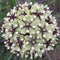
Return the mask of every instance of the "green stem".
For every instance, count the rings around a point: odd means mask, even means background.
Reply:
[[[11,60],[11,58],[13,54],[11,54],[7,60]]]

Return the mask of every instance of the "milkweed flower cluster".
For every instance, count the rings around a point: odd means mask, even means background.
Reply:
[[[48,6],[46,5],[36,3],[32,4],[32,2],[29,3],[25,2],[24,4],[20,4],[15,7],[12,9],[11,10],[11,11],[7,13],[7,17],[4,18],[4,23],[1,28],[2,28],[1,32],[3,32],[2,36],[6,39],[4,41],[5,47],[8,47],[6,48],[11,50],[9,51],[15,54],[17,54],[17,56],[21,55],[22,58],[24,56],[26,59],[29,55],[32,60],[33,57],[37,58],[38,56],[41,57],[42,57],[42,54],[46,51],[52,50],[55,48],[52,48],[56,45],[54,44],[57,44],[57,37],[59,34],[57,25],[55,17],[54,18],[51,14],[52,11],[50,11]]]

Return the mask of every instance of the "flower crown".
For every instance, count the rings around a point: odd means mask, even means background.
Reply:
[[[8,47],[6,48],[11,50],[9,51],[15,54],[17,54],[17,56],[21,55],[22,58],[24,56],[26,59],[29,55],[32,60],[33,57],[37,58],[38,56],[41,57],[42,57],[42,54],[46,51],[52,50],[55,48],[53,48],[57,43],[57,37],[59,34],[57,25],[55,17],[54,17],[51,15],[52,11],[50,11],[48,6],[46,5],[36,3],[32,4],[32,2],[28,3],[28,2],[23,3],[25,4],[20,4],[15,7],[12,9],[11,10],[11,11],[7,13],[7,17],[4,18],[4,23],[1,28],[2,28],[1,32],[3,32],[2,36],[6,39],[4,41],[5,47]]]

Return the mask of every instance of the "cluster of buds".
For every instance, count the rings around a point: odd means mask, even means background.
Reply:
[[[2,36],[3,36],[5,40],[4,41],[5,47],[8,47],[6,48],[11,50],[9,51],[15,54],[17,54],[17,56],[21,55],[21,57],[23,57],[27,58],[29,55],[32,60],[34,56],[35,58],[39,57],[37,56],[42,57],[42,54],[46,51],[52,50],[55,48],[53,48],[57,43],[57,37],[59,34],[57,25],[55,17],[54,17],[51,15],[52,11],[50,11],[48,6],[46,5],[36,3],[32,4],[32,2],[29,3],[25,2],[24,4],[20,4],[15,7],[12,9],[11,10],[11,11],[7,13],[7,17],[4,18],[4,23],[1,28],[2,28],[1,32],[3,32]]]

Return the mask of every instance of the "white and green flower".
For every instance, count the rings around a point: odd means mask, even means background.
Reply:
[[[11,10],[11,11],[7,13],[7,17],[4,18],[4,23],[1,28],[2,28],[3,35],[2,35],[5,39],[4,43],[7,48],[7,49],[11,49],[11,53],[12,51],[15,55],[16,53],[18,57],[20,53],[22,57],[25,56],[26,58],[30,55],[31,60],[33,57],[37,58],[38,56],[42,57],[42,55],[46,50],[50,51],[48,50],[53,50],[54,48],[52,47],[56,45],[54,44],[57,44],[57,36],[59,35],[57,27],[57,25],[55,17],[54,18],[51,14],[52,11],[50,11],[48,6],[46,5],[36,3],[32,4],[32,2],[29,3],[25,2],[24,4],[20,4],[12,9]]]

